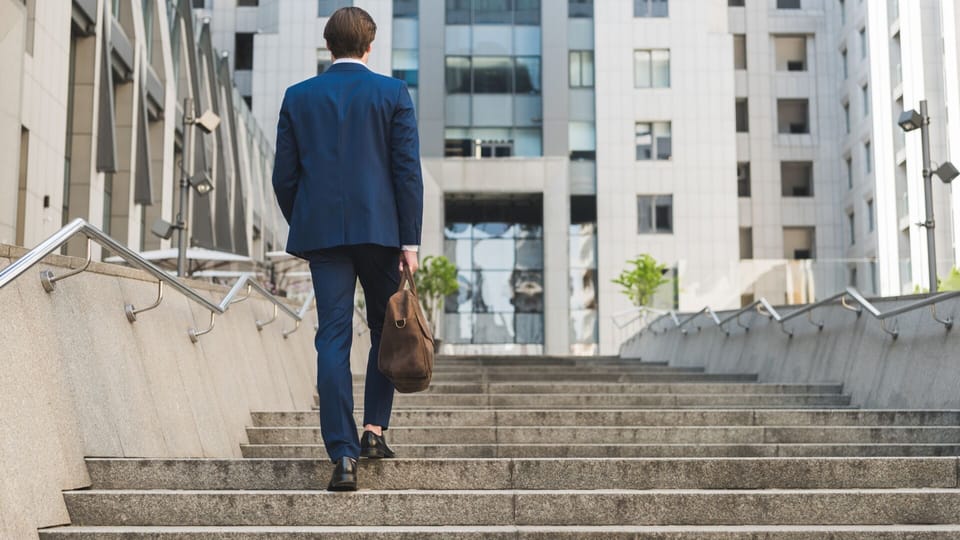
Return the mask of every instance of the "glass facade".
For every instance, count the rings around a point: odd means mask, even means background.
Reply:
[[[597,245],[596,210],[596,197],[592,195],[573,195],[570,200],[571,214],[568,235],[570,313],[569,330],[570,352],[576,354],[594,354],[599,341],[598,318]]]

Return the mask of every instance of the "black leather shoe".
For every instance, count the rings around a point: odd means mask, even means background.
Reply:
[[[357,491],[357,460],[346,456],[341,458],[337,461],[328,486],[328,491]]]
[[[395,457],[395,453],[387,445],[383,435],[377,435],[371,431],[364,431],[361,440],[361,457],[374,459],[387,458],[391,458]]]

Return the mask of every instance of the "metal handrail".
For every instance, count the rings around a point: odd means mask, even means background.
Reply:
[[[681,329],[683,335],[687,334],[683,327],[701,315],[708,314],[717,326],[729,337],[730,332],[724,328],[726,324],[734,320],[748,332],[750,327],[740,323],[740,317],[749,312],[754,311],[778,323],[782,331],[791,338],[795,335],[783,325],[787,322],[806,314],[809,322],[821,332],[824,328],[825,324],[814,320],[812,314],[814,310],[825,305],[839,302],[843,308],[855,312],[858,317],[865,311],[879,321],[883,330],[895,339],[900,335],[897,328],[888,328],[887,320],[902,314],[930,306],[933,319],[948,331],[952,330],[954,323],[953,318],[942,319],[936,312],[936,304],[954,298],[960,297],[960,291],[954,291],[937,294],[883,313],[854,287],[848,287],[844,292],[838,293],[815,303],[809,304],[782,315],[766,298],[761,298],[720,320],[710,307],[706,307],[679,323],[676,313],[672,311],[668,314],[673,320],[676,328]],[[663,315],[650,324],[649,328],[653,329],[654,325],[668,315]],[[848,299],[856,303],[859,307],[850,306]]]
[[[151,306],[138,310],[128,303],[123,308],[131,324],[137,320],[137,314],[156,308],[163,301],[163,287],[165,283],[192,301],[210,311],[210,326],[203,330],[192,328],[188,330],[189,337],[195,344],[199,338],[213,329],[216,315],[223,315],[235,301],[244,300],[246,296],[236,299],[241,290],[247,289],[247,297],[253,289],[274,305],[274,319],[278,311],[282,311],[296,321],[297,325],[293,330],[284,333],[284,338],[296,331],[305,311],[295,312],[285,303],[273,295],[255,280],[253,274],[242,275],[219,304],[215,304],[204,297],[195,290],[104,233],[80,217],[72,221],[8,266],[0,271],[0,290],[54,252],[73,237],[82,234],[88,239],[88,251],[86,265],[56,277],[51,270],[41,271],[40,276],[44,289],[49,293],[55,289],[55,282],[80,273],[89,266],[91,255],[89,243],[94,241],[118,255],[128,263],[145,271],[158,280],[158,298]],[[258,328],[263,323],[257,321]]]

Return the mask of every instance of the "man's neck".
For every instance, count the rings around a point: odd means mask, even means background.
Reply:
[[[367,63],[367,57],[365,56],[362,58],[348,57],[338,58],[334,58],[333,63],[356,63],[366,65]]]

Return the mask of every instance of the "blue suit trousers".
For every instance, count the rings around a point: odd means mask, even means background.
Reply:
[[[335,461],[345,456],[358,459],[360,451],[359,437],[353,413],[353,383],[350,365],[350,352],[353,334],[354,294],[357,278],[363,288],[371,343],[365,378],[363,424],[378,425],[388,429],[395,387],[378,369],[378,356],[386,305],[389,298],[399,287],[399,252],[397,248],[371,244],[340,246],[311,251],[307,254],[315,291],[319,326],[315,339],[317,354],[317,384],[322,437],[330,460]]]

